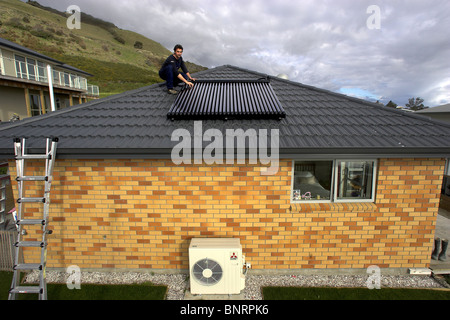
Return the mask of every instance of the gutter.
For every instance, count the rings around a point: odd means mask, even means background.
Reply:
[[[290,159],[294,160],[309,159],[320,160],[325,159],[362,159],[399,158],[450,158],[450,147],[442,148],[434,147],[432,148],[406,148],[402,149],[394,148],[390,148],[357,149],[353,148],[319,149],[280,149],[279,155],[279,159]],[[82,149],[74,149],[58,148],[57,155],[57,159],[147,159],[151,160],[164,159],[171,159],[171,155],[172,149],[165,148],[145,149]],[[0,159],[11,160],[15,159],[13,147],[6,149],[0,149]],[[42,154],[45,150],[40,148],[28,148],[27,154]]]

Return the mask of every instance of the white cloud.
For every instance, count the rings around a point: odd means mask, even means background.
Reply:
[[[121,0],[62,0],[58,1],[40,0],[41,4],[64,10],[71,4],[76,4],[85,12],[113,23],[122,28],[139,32],[171,49],[175,43],[183,43],[187,60],[209,67],[230,64],[273,75],[286,72],[292,80],[338,92],[343,88],[358,88],[363,92],[370,92],[369,96],[382,97],[402,105],[412,96],[424,98],[427,105],[433,106],[450,102],[449,80],[450,68],[450,43],[447,35],[450,28],[450,5],[447,0],[396,0],[392,1],[382,0],[304,0],[300,1],[280,0],[275,1],[253,0],[242,1],[234,0],[192,0],[188,1],[172,0],[145,0],[141,1]],[[381,30],[367,29],[367,8],[371,5],[379,5],[381,14]]]

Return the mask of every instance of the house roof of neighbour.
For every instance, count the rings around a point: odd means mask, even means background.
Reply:
[[[275,77],[267,77],[285,113],[285,118],[269,119],[201,119],[202,130],[217,129],[225,135],[226,129],[263,130],[279,129],[280,157],[300,158],[344,157],[373,157],[396,156],[406,157],[421,156],[450,157],[450,125],[362,100]],[[172,133],[178,129],[185,129],[194,136],[194,119],[171,119],[168,114],[178,96],[167,94],[165,84],[157,84],[17,122],[0,127],[0,158],[11,158],[13,151],[13,139],[19,137],[28,138],[27,145],[31,152],[38,152],[44,145],[45,137],[59,137],[58,156],[69,158],[151,158],[170,159],[171,151],[180,141],[171,141]],[[263,74],[227,65],[200,72],[195,75],[199,80],[257,80],[268,76]],[[203,146],[210,145],[210,141],[203,141]]]
[[[450,113],[450,104],[446,104],[444,105],[438,106],[417,111],[415,113],[421,114],[434,113]]]
[[[61,68],[70,70],[79,73],[89,76],[93,76],[92,74],[69,65],[47,56],[30,49],[8,40],[1,38],[0,39],[0,47],[4,47],[16,51],[20,52],[24,54],[32,56],[36,58],[45,60],[54,64]]]

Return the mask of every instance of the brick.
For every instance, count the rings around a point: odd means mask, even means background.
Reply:
[[[279,174],[272,177],[260,176],[259,167],[247,164],[215,166],[174,166],[170,161],[118,160],[112,162],[99,160],[80,161],[58,160],[55,169],[55,178],[52,186],[51,227],[56,231],[50,238],[48,261],[50,268],[76,264],[83,268],[125,268],[188,269],[188,244],[190,239],[197,236],[220,237],[240,237],[247,256],[256,269],[305,268],[360,268],[375,264],[381,267],[426,267],[429,262],[429,252],[432,247],[436,209],[440,199],[440,183],[445,162],[441,159],[379,159],[378,184],[375,203],[289,203],[293,162],[281,160]],[[29,207],[27,217],[39,217],[39,207]],[[38,254],[26,250],[26,256],[38,261]],[[14,177],[15,163],[10,162],[11,173]],[[31,171],[40,169],[39,165],[28,166]],[[38,233],[30,231],[30,237],[38,237]],[[32,192],[41,192],[36,186]]]

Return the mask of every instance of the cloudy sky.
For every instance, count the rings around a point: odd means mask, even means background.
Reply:
[[[37,0],[43,5],[65,11],[69,5],[78,5],[83,12],[113,23],[121,28],[138,32],[160,43],[171,50],[176,43],[184,44],[184,59],[209,67],[229,64],[272,75],[287,74],[291,80],[329,90],[372,100],[380,100],[385,103],[391,100],[403,106],[409,98],[419,96],[425,99],[425,105],[432,107],[450,102],[450,2],[446,0],[248,0],[133,0]]]

